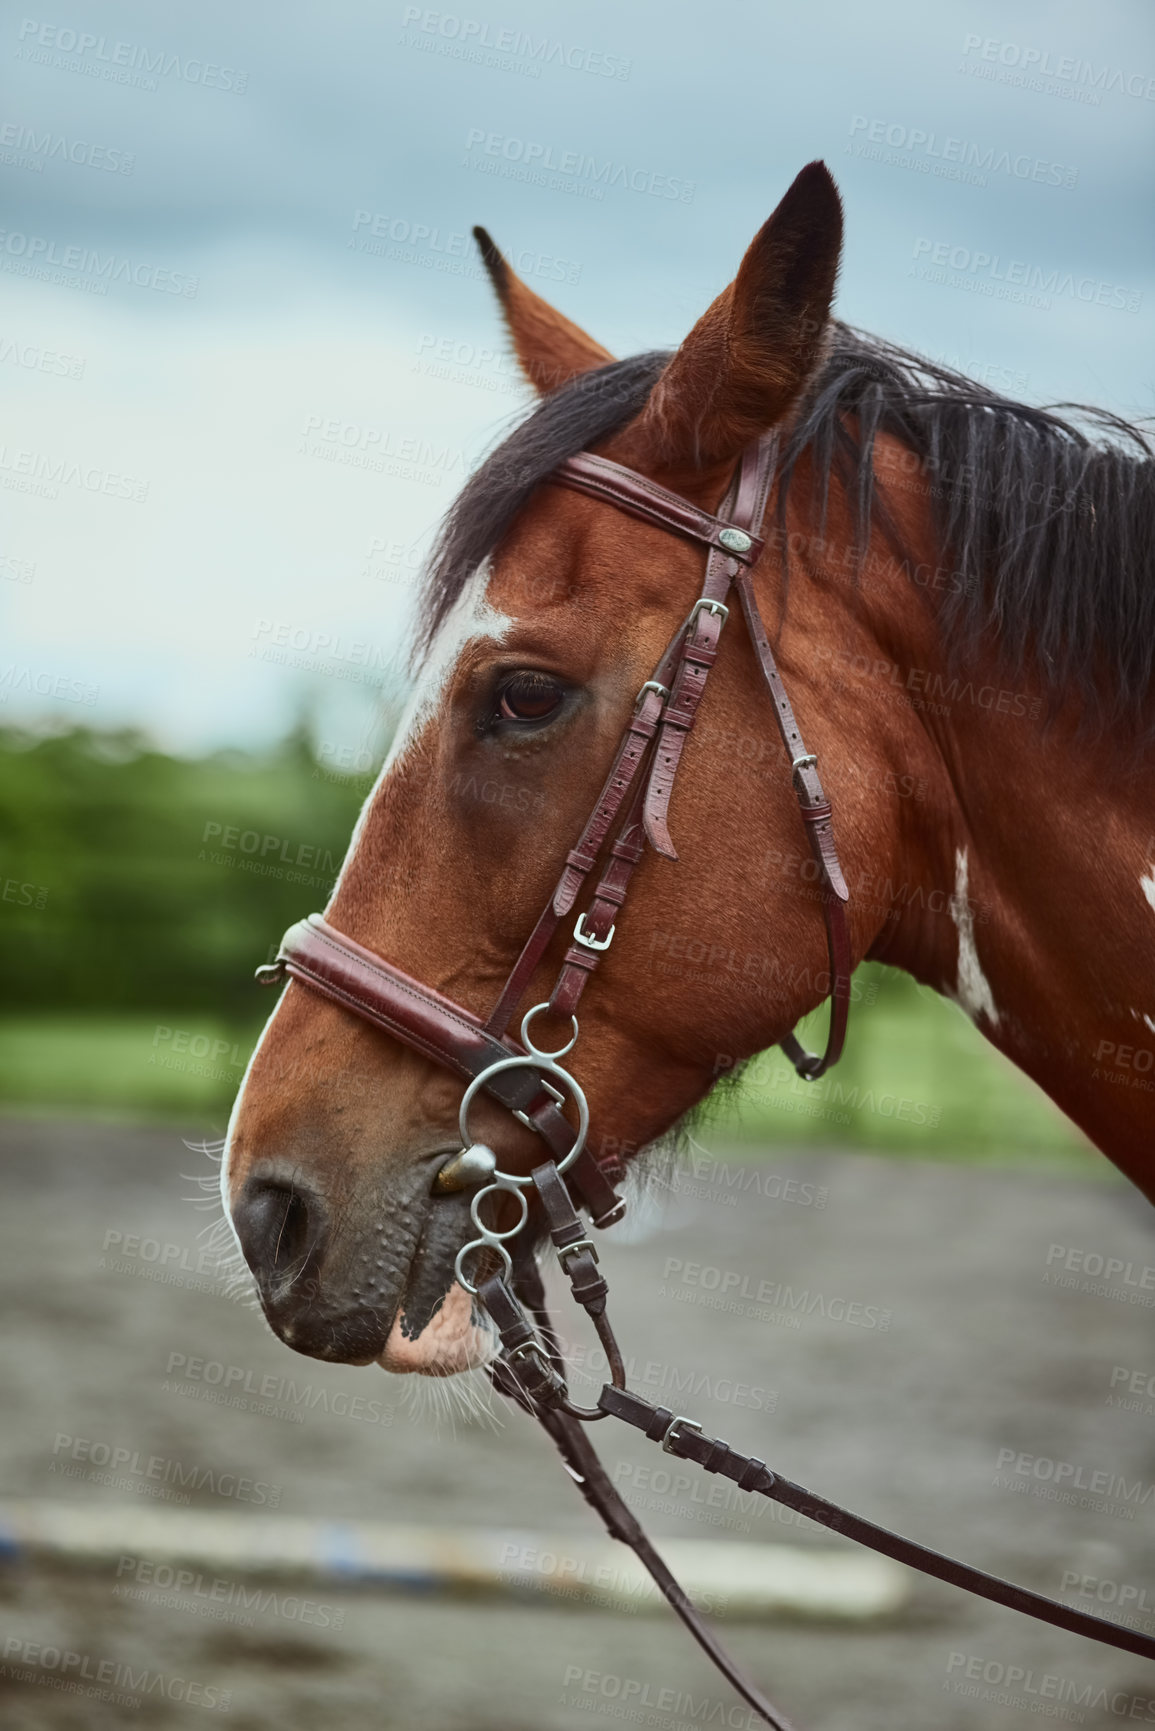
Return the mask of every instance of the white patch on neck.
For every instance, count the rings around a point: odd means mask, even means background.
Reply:
[[[1155,909],[1155,866],[1148,874],[1141,875],[1139,880],[1140,886],[1146,898],[1154,911]]]
[[[439,628],[422,665],[418,679],[403,712],[383,767],[361,810],[330,903],[335,898],[357,848],[369,814],[386,779],[416,745],[425,728],[436,713],[466,645],[480,637],[502,642],[515,621],[492,607],[486,598],[492,567],[488,559],[474,572]]]
[[[955,999],[976,1023],[980,1015],[985,1015],[993,1027],[998,1027],[999,1017],[989,983],[980,966],[974,934],[974,916],[969,897],[969,865],[967,849],[956,849],[956,883],[949,907],[958,933],[958,978]]]

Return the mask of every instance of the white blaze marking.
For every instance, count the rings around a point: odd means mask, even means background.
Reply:
[[[955,997],[971,1019],[977,1021],[980,1014],[985,1014],[992,1025],[997,1027],[999,1019],[990,986],[981,968],[974,936],[974,917],[968,894],[969,874],[967,849],[956,849],[956,882],[949,908],[958,932],[958,980]]]
[[[239,1248],[240,1242],[234,1225],[229,1202],[229,1184],[228,1173],[233,1133],[249,1076],[262,1046],[280,1006],[281,999],[279,995],[277,1000],[255,1045],[247,1064],[231,1111],[220,1163],[220,1189],[223,1212]]]
[[[386,762],[359,815],[333,896],[354,855],[368,814],[387,774],[417,740],[428,721],[434,716],[466,644],[482,635],[500,641],[514,622],[491,607],[486,598],[491,566],[487,560],[468,582],[440,628],[421,669],[420,677],[402,716]],[[283,999],[279,998],[250,1058],[231,1113],[221,1165],[220,1184],[225,1216],[231,1226],[228,1173],[232,1136],[251,1070]]]
[[[1149,874],[1141,875],[1139,881],[1142,890],[1151,907],[1155,911],[1155,867],[1153,867]]]
[[[342,868],[332,893],[331,904],[352,861],[373,804],[387,777],[416,744],[423,730],[436,713],[465,647],[473,640],[484,636],[500,643],[515,621],[491,607],[486,597],[492,564],[487,559],[470,579],[440,627],[421,668],[420,674],[400,719],[391,747],[377,780],[366,799],[357,820]]]

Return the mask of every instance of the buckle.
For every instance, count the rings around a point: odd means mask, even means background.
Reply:
[[[644,699],[646,693],[651,690],[657,693],[664,702],[669,697],[670,691],[668,687],[656,680],[650,680],[645,682],[638,692],[635,702],[635,710],[639,707]]]
[[[605,938],[600,940],[587,933],[585,929],[585,914],[581,913],[576,921],[573,934],[575,941],[591,951],[602,952],[609,948],[616,930],[616,924],[611,926],[609,931]]]
[[[532,1362],[536,1368],[542,1384],[553,1393],[563,1391],[565,1386],[541,1344],[536,1340],[530,1340],[507,1351],[504,1355],[506,1361],[512,1368],[526,1361]]]
[[[589,1252],[595,1264],[600,1262],[597,1249],[591,1240],[584,1237],[564,1247],[557,1249],[557,1256],[559,1264],[568,1277],[569,1272],[567,1264],[569,1258],[583,1251]]]
[[[791,768],[793,773],[803,768],[810,767],[815,767],[817,762],[817,755],[813,753],[806,753],[792,760]]]
[[[541,1091],[550,1096],[555,1104],[559,1106],[564,1105],[566,1098],[565,1094],[557,1089],[550,1083],[542,1078],[541,1083]],[[511,1115],[530,1130],[535,1130],[535,1126],[525,1109],[517,1109],[510,1107]]]
[[[722,602],[707,598],[699,598],[695,603],[691,611],[687,624],[687,630],[692,630],[701,611],[706,610],[719,617],[724,625],[729,615],[729,608]]]
[[[678,1440],[678,1432],[680,1427],[702,1434],[702,1425],[683,1416],[675,1416],[667,1427],[661,1442],[661,1446],[664,1452],[676,1454],[675,1444]]]

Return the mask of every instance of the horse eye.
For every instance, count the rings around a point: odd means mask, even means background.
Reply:
[[[500,690],[498,712],[502,720],[514,722],[539,722],[548,719],[558,708],[563,700],[564,692],[557,682],[546,675],[535,673],[521,673],[510,678]]]

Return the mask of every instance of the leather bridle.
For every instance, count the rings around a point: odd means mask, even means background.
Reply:
[[[830,1025],[823,1055],[808,1054],[792,1033],[780,1043],[802,1077],[815,1080],[837,1061],[843,1047],[850,996],[851,950],[847,918],[848,891],[834,846],[831,808],[782,683],[755,597],[750,571],[764,549],[761,532],[776,462],[776,441],[769,435],[745,451],[718,513],[712,514],[611,460],[586,452],[565,460],[548,478],[708,548],[702,590],[636,701],[597,802],[486,1021],[312,916],[287,931],[275,963],[256,972],[263,984],[294,978],[447,1069],[466,1083],[459,1119],[464,1149],[443,1167],[434,1186],[443,1191],[477,1187],[470,1213],[479,1234],[459,1251],[454,1273],[479,1298],[501,1337],[502,1352],[490,1369],[496,1387],[536,1417],[554,1440],[575,1480],[612,1535],[629,1544],[708,1655],[769,1725],[788,1731],[785,1720],[728,1658],[653,1548],[601,1465],[583,1425],[611,1415],[636,1427],[664,1448],[919,1570],[1046,1622],[1155,1661],[1155,1640],[993,1577],[860,1518],[702,1433],[700,1425],[628,1392],[622,1356],[606,1315],[608,1288],[576,1208],[585,1206],[597,1228],[614,1224],[626,1208],[588,1146],[589,1113],[581,1087],[559,1062],[577,1041],[577,1004],[612,939],[645,846],[676,861],[668,814],[678,770],[736,592],[787,755],[804,831],[816,864],[830,968]],[[612,1378],[592,1410],[574,1406],[529,1239],[509,1250],[528,1220],[532,1188],[576,1300],[586,1309],[606,1350]],[[469,1106],[482,1089],[543,1139],[551,1157],[529,1175],[499,1171],[494,1151],[471,1140]],[[522,1017],[520,1044],[506,1031],[553,939],[573,911],[600,858],[605,860],[589,906],[579,914],[551,994]],[[550,1053],[535,1045],[529,1027],[546,1010],[573,1022],[570,1044]],[[517,1201],[517,1224],[500,1232],[482,1219],[482,1205],[495,1194]],[[464,1267],[474,1253],[487,1276],[474,1285]],[[568,1095],[578,1113],[577,1129],[562,1109]]]

